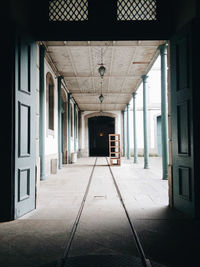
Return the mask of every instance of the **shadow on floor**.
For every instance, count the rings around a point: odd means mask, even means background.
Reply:
[[[40,266],[38,267],[113,267],[142,267],[144,266],[140,258],[138,257],[123,255],[87,255],[85,256],[68,258],[68,259],[64,265],[61,261],[59,262],[55,262]],[[152,267],[164,267],[164,266],[157,263],[151,261]]]

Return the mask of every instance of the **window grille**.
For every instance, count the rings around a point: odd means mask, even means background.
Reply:
[[[51,0],[49,3],[49,21],[83,21],[88,20],[88,0]]]
[[[157,18],[157,7],[156,0],[117,0],[117,20],[124,21],[133,21],[156,20]]]

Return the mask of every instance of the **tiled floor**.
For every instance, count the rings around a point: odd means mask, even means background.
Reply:
[[[55,175],[49,176],[46,181],[42,181],[40,185],[38,205],[36,210],[15,221],[0,224],[0,267],[23,267],[42,266],[54,262],[62,257],[67,239],[76,216],[85,191],[95,158],[80,158],[76,164],[66,165]],[[190,220],[180,213],[168,207],[168,181],[161,180],[161,158],[150,158],[150,168],[146,170],[143,166],[143,158],[139,158],[139,164],[134,164],[132,160],[123,159],[121,166],[111,167],[118,184],[132,221],[135,226],[147,257],[154,261],[164,265],[176,267],[181,266],[200,266],[195,263],[198,258],[198,250],[200,237],[199,222]],[[126,217],[113,183],[105,158],[98,158],[87,200],[81,218],[70,252],[70,257],[89,255],[105,255],[138,256],[136,246]]]

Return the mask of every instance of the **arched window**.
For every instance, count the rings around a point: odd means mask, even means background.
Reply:
[[[47,75],[47,121],[48,129],[50,130],[54,130],[54,84],[52,76],[49,72]]]
[[[73,128],[74,130],[73,123],[73,112],[72,103],[71,105],[71,137],[73,137]]]
[[[77,115],[79,115],[77,110],[76,112],[76,138],[78,138],[78,134],[79,120],[79,116]]]

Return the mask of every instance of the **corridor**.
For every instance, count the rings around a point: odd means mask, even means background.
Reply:
[[[0,265],[4,267],[55,266],[56,261],[61,259],[73,224],[78,212],[94,163],[96,158],[81,158],[74,164],[65,166],[55,175],[50,175],[46,181],[41,182],[39,190],[38,209],[14,221],[1,224],[1,239],[0,248],[1,254]],[[198,256],[197,252],[199,236],[198,222],[192,221],[180,213],[168,207],[168,181],[161,179],[161,157],[150,157],[151,169],[143,169],[143,158],[139,158],[139,164],[133,164],[133,159],[129,160],[122,158],[122,165],[111,168],[122,195],[128,211],[139,237],[146,255],[152,262],[156,262],[164,266],[192,266]],[[101,256],[105,255],[127,257],[131,256],[139,257],[129,224],[116,192],[105,157],[97,159],[88,195],[69,254],[69,259],[73,257],[91,255]],[[188,222],[192,227],[187,229]],[[193,240],[193,246],[188,242]],[[193,229],[193,235],[189,232]]]
[[[4,36],[2,59],[3,73],[1,77],[2,89],[2,129],[1,133],[2,149],[1,165],[4,172],[0,180],[1,185],[0,232],[0,267],[59,267],[81,205],[88,182],[92,176],[91,185],[69,253],[69,257],[62,267],[105,267],[109,266],[120,267],[138,266],[138,253],[130,226],[134,225],[147,259],[150,259],[153,266],[179,267],[199,267],[200,209],[199,123],[200,119],[199,91],[199,63],[200,59],[198,35],[200,22],[200,1],[122,0],[70,0],[26,1],[6,1],[3,6]],[[112,166],[113,177],[106,163],[105,150],[100,154],[102,141],[109,134],[120,135],[120,142],[109,148],[110,157],[113,151],[121,157],[116,160],[121,166]],[[103,130],[98,123],[90,132],[90,122],[96,117],[108,117],[114,121],[112,132],[107,125]],[[122,206],[113,182],[114,175],[126,205]],[[94,169],[95,155],[98,157],[97,164]],[[91,134],[97,134],[96,138],[91,139]],[[130,216],[126,216],[125,209]]]

